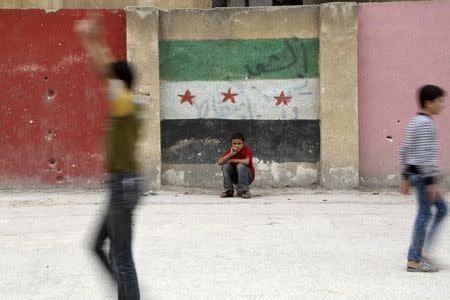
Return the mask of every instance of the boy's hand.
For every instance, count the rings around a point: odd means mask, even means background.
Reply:
[[[401,193],[406,195],[409,194],[409,182],[407,180],[403,179],[402,181],[401,179],[400,187]]]
[[[238,152],[237,149],[233,148],[232,147],[230,152],[231,156],[233,156]]]
[[[96,14],[90,14],[87,19],[76,21],[74,31],[87,38],[96,38],[100,35],[98,24],[97,18],[98,18]]]
[[[428,198],[429,201],[433,203],[437,201],[441,198],[441,190],[438,184],[432,184],[427,186],[426,191]]]

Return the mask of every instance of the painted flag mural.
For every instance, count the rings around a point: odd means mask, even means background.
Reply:
[[[214,164],[229,144],[229,136],[236,131],[242,132],[258,160],[281,162],[318,162],[320,152],[319,103],[319,38],[276,38],[272,39],[178,40],[161,40],[159,48],[160,65],[161,135],[163,163],[178,164]]]

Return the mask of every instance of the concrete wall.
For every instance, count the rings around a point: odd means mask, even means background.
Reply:
[[[81,9],[82,8],[88,9],[113,8],[124,8],[128,6],[153,7],[157,7],[161,9],[188,8],[211,8],[211,0],[4,0],[0,2],[0,8],[33,8],[52,9],[75,8]]]
[[[319,39],[319,7],[252,8],[203,10],[175,10],[160,13],[160,45],[162,169],[162,183],[189,186],[221,186],[221,169],[215,163],[229,145],[229,138],[233,131],[241,131],[246,135],[248,143],[254,152],[256,173],[255,186],[295,186],[310,185],[319,181],[320,138],[318,53]]]
[[[330,3],[321,6],[320,60],[320,67],[321,79],[320,83],[321,131],[321,181],[324,186],[332,188],[358,187],[358,168],[359,164],[358,149],[358,104],[357,81],[357,36],[358,32],[357,21],[357,7],[355,3]]]
[[[381,2],[406,2],[421,1],[419,0],[365,0],[357,1],[347,0],[343,0],[338,2],[355,2],[359,3],[374,2],[380,3]],[[336,1],[328,0],[303,0],[303,5],[319,5],[325,3],[334,2]]]
[[[229,144],[229,135],[234,131],[242,131],[253,149],[257,174],[255,186],[300,186],[320,183],[328,187],[354,187],[358,173],[356,89],[356,6],[351,3],[301,7],[246,8],[203,10],[194,9],[162,11],[152,8],[128,8],[126,13],[122,10],[104,10],[106,39],[113,48],[116,57],[127,58],[135,64],[138,75],[136,91],[147,105],[145,127],[138,151],[144,175],[148,178],[148,187],[157,188],[165,184],[188,186],[221,186],[220,168],[215,163]],[[106,109],[100,84],[93,75],[79,41],[72,32],[74,20],[84,18],[85,10],[62,10],[47,13],[41,10],[0,10],[0,29],[5,42],[0,45],[4,63],[0,65],[7,79],[0,82],[0,89],[8,94],[1,117],[5,146],[0,149],[0,165],[4,182],[31,184],[62,183],[82,185],[97,184],[103,179],[103,135],[102,126]]]
[[[159,120],[183,118],[183,122],[203,120],[218,122],[241,120],[256,126],[261,122],[282,124],[281,128],[290,128],[286,123],[299,120],[320,120],[320,158],[303,160],[308,152],[279,152],[281,159],[265,158],[267,154],[275,156],[277,143],[268,143],[265,148],[255,148],[258,178],[255,184],[280,186],[309,184],[319,182],[328,187],[353,187],[357,185],[359,173],[361,183],[372,185],[395,185],[398,180],[398,151],[406,123],[416,110],[416,88],[426,83],[435,83],[449,90],[448,35],[450,6],[448,2],[432,2],[359,4],[357,11],[354,3],[333,3],[320,6],[197,10],[172,10],[168,12],[146,9],[115,10],[103,10],[107,42],[112,46],[115,56],[129,59],[137,65],[140,80],[137,91],[148,104],[146,128],[139,152],[151,187],[160,187],[161,181],[165,184],[219,186],[221,180],[219,168],[210,162],[213,146],[203,153],[187,147],[189,155],[180,163],[170,159],[164,163],[166,139],[158,133],[168,127],[160,127]],[[48,13],[42,10],[0,10],[0,32],[2,36],[0,69],[3,77],[0,87],[4,96],[0,113],[3,145],[0,150],[1,183],[43,184],[70,183],[83,185],[98,184],[103,178],[103,119],[106,109],[100,84],[94,76],[80,45],[72,30],[73,22],[86,14],[81,10],[63,10]],[[206,40],[209,46],[220,40],[227,40],[222,49],[234,49],[231,40],[243,39],[252,43],[262,39],[284,41],[273,45],[281,50],[268,55],[266,60],[242,62],[249,78],[235,78],[246,73],[232,71],[218,81],[228,83],[216,91],[216,96],[201,101],[202,94],[211,95],[214,84],[204,84],[190,103],[185,96],[188,86],[174,95],[177,106],[165,106],[171,82],[159,76],[158,67],[162,56],[159,50],[184,41]],[[310,38],[320,38],[319,73],[321,86],[315,89],[310,78],[298,78],[293,84],[302,84],[297,95],[290,95],[279,83],[287,78],[263,75],[270,68],[277,70],[287,50],[283,46]],[[449,126],[448,109],[436,119],[440,129],[441,161],[444,176],[450,176],[450,142],[443,131]],[[256,74],[254,89],[270,101],[260,103],[247,94],[232,95]],[[269,132],[279,132],[280,141],[297,141],[299,131],[284,132],[275,126]],[[221,138],[211,142],[219,157],[224,146]],[[14,1],[15,6],[38,5],[37,1]],[[40,1],[39,5],[55,7],[60,1]],[[275,88],[290,98],[275,98]],[[295,54],[296,59],[293,70],[299,66],[300,55]],[[259,83],[270,80],[267,91]],[[188,130],[177,130],[177,135],[190,134]],[[244,97],[252,109],[240,104]],[[12,1],[2,1],[1,7],[11,5]],[[202,80],[193,80],[192,88]],[[179,153],[171,151],[176,160]],[[279,149],[291,149],[286,145]]]
[[[127,28],[127,58],[132,63],[135,68],[136,74],[136,84],[134,92],[141,97],[146,104],[145,121],[142,130],[137,153],[140,164],[142,175],[146,178],[147,188],[158,189],[161,185],[161,158],[160,135],[159,76],[158,42],[159,16],[159,11],[155,8],[130,8],[126,10]]]
[[[272,6],[272,0],[249,0],[249,5],[250,7],[257,6]],[[227,4],[228,4],[227,7],[245,7],[245,0],[229,0]]]
[[[62,10],[47,13],[43,10],[0,10],[0,34],[2,38],[0,45],[0,71],[1,75],[0,86],[2,93],[0,120],[2,147],[0,147],[0,179],[3,186],[20,183],[28,185],[55,184],[70,184],[83,186],[98,185],[104,179],[103,146],[104,117],[107,111],[107,103],[102,92],[102,87],[89,65],[80,41],[76,36],[73,30],[74,21],[84,17],[85,10]],[[114,57],[126,59],[125,20],[125,12],[121,10],[101,11],[106,41],[112,48]]]
[[[418,111],[416,91],[420,86],[429,83],[437,84],[450,92],[450,63],[448,51],[450,45],[449,32],[450,24],[450,3],[446,1],[437,1],[433,2],[359,4],[359,48],[358,59],[359,89],[360,169],[361,183],[368,185],[396,185],[399,179],[398,150],[402,142],[404,129],[412,115]],[[441,152],[441,168],[448,181],[450,173],[450,142],[447,131],[450,126],[449,110],[445,109],[436,119],[439,130],[439,137]]]

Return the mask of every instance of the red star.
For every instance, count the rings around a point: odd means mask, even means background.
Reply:
[[[273,97],[278,101],[274,104],[276,105],[277,105],[277,106],[281,104],[288,105],[289,102],[292,97],[288,96],[285,96],[284,91],[282,91],[280,95],[281,96],[275,97],[277,96]]]
[[[231,88],[229,88],[227,93],[221,92],[221,93],[224,97],[223,102],[227,102],[225,101],[229,100],[233,103],[235,103],[235,101],[234,97],[238,95],[237,93],[231,93]]]
[[[184,95],[180,95],[178,94],[179,97],[181,97],[180,103],[188,102],[188,104],[189,102],[192,106],[193,104],[192,100],[195,96],[192,95],[189,89],[185,91]]]

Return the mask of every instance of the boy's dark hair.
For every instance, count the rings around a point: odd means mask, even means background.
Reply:
[[[243,134],[239,132],[236,132],[231,135],[231,140],[235,139],[239,139],[243,141],[244,143],[245,141],[245,139]]]
[[[419,103],[421,108],[425,108],[425,102],[428,101],[433,101],[436,99],[445,95],[445,91],[441,88],[437,86],[433,85],[425,85],[420,88],[419,93]]]
[[[113,78],[115,78],[124,81],[128,89],[131,89],[134,83],[134,73],[132,68],[130,64],[126,61],[116,61],[112,63],[111,64],[111,70]]]

